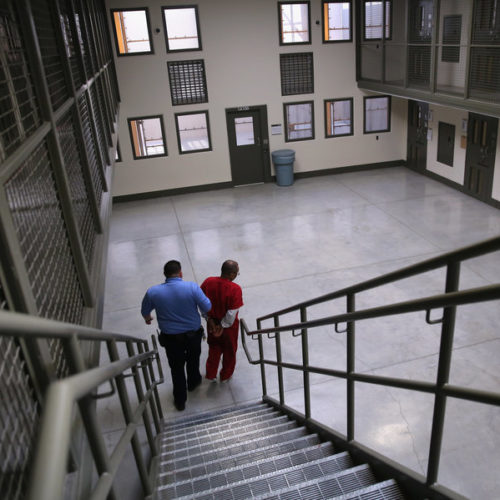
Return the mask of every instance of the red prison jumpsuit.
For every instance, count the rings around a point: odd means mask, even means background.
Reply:
[[[238,338],[239,324],[238,314],[236,314],[235,320],[231,326],[223,329],[222,335],[218,338],[209,333],[207,341],[209,346],[209,351],[206,366],[206,378],[211,379],[216,379],[218,368],[221,356],[222,356],[222,369],[220,373],[220,381],[228,380],[232,375],[235,369]],[[212,309],[208,312],[208,316],[220,321],[226,314],[227,310],[238,309],[243,305],[241,286],[227,279],[219,277],[209,277],[201,284],[201,289],[210,300],[212,304]]]

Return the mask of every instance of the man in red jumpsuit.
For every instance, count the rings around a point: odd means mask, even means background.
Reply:
[[[241,287],[232,281],[239,275],[239,268],[238,263],[232,260],[227,260],[222,264],[220,277],[209,277],[202,283],[201,288],[212,304],[212,308],[207,314],[207,324],[209,352],[206,364],[206,378],[210,380],[216,380],[220,360],[222,355],[222,368],[220,372],[220,381],[225,382],[230,379],[235,369],[239,327],[238,310],[243,304]]]

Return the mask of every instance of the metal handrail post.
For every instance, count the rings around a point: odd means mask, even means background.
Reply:
[[[447,397],[442,389],[449,380],[456,314],[456,306],[444,307],[437,376],[432,428],[429,452],[429,459],[427,473],[427,484],[431,485],[437,482],[442,441]],[[460,262],[450,262],[447,267],[446,284],[446,293],[457,291],[459,286],[460,266]]]
[[[151,419],[149,414],[148,407],[146,406],[142,415],[144,425],[146,433],[152,456],[157,456],[157,451],[155,441],[152,430],[151,425]],[[140,375],[138,367],[134,366],[132,370],[134,382],[139,403],[141,403],[145,400],[144,396],[144,392]],[[126,344],[128,353],[131,358],[135,355],[134,349],[132,344],[129,340]]]
[[[150,401],[150,407],[155,427],[156,433],[159,433],[161,429],[157,406],[158,401],[156,399],[156,385],[153,391],[153,397]],[[152,386],[152,380],[154,380],[154,374],[152,371],[152,361],[150,358],[147,363],[147,366],[143,365],[142,369],[146,390],[149,390]],[[138,349],[140,353],[144,352],[146,346],[146,350],[149,350],[147,342],[138,344]]]
[[[275,337],[276,354],[278,375],[279,395],[279,400],[281,405],[284,405],[285,401],[284,397],[284,393],[283,370],[282,363],[281,340],[281,336],[280,332],[276,332]],[[274,320],[274,326],[277,327],[279,326],[279,317],[275,315]]]
[[[158,370],[159,378],[158,383],[164,383],[164,378],[158,346],[157,340],[155,335],[151,335],[153,348],[156,352],[156,358]],[[157,405],[158,412],[160,420],[164,419],[163,418],[163,413],[157,386],[155,386],[155,398]],[[154,379],[154,373],[152,365],[151,366],[150,371],[152,379]]]
[[[141,446],[136,432],[135,430],[131,440],[133,451],[142,485],[145,496],[152,495],[152,488],[142,454]],[[126,385],[122,374],[115,377],[115,381],[119,396],[126,424],[133,423],[133,413],[131,408]],[[113,362],[120,360],[115,341],[110,339],[107,343],[110,360]]]
[[[346,358],[347,363],[346,367],[347,375],[346,382],[347,396],[347,438],[349,442],[355,439],[355,381],[352,376],[355,371],[355,322],[350,320],[347,324],[347,346],[346,344],[347,354]],[[347,313],[351,313],[355,311],[355,293],[347,294]]]
[[[259,335],[258,338],[259,360],[261,374],[261,378],[262,390],[263,396],[267,396],[267,384],[265,368],[264,357],[264,352],[263,341],[262,336]],[[257,325],[259,329],[261,326],[261,321],[257,319]],[[246,336],[246,330],[244,333],[242,328],[242,334]]]
[[[308,338],[308,331],[306,327],[301,330],[302,352],[303,373],[304,395],[304,405],[305,417],[308,421],[311,417],[311,410],[310,387],[310,375],[308,370],[309,366]],[[300,308],[300,318],[302,323],[307,322],[307,311],[305,307]]]
[[[111,472],[111,462],[106,447],[97,417],[95,406],[95,401],[89,396],[85,396],[78,401],[79,407],[91,451],[94,458],[96,468],[99,476]],[[86,371],[85,363],[81,351],[76,335],[63,340],[63,346],[68,356],[68,364],[73,374],[82,373]],[[111,487],[108,498],[113,500],[117,498],[113,488]]]

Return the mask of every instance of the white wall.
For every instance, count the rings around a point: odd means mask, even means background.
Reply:
[[[269,125],[283,122],[283,103],[314,99],[315,140],[285,143],[284,136],[272,136],[269,129],[270,151],[289,147],[296,151],[295,171],[301,172],[406,159],[406,100],[392,98],[391,133],[363,135],[363,93],[357,87],[355,79],[355,43],[323,44],[321,38],[321,0],[311,0],[311,45],[279,46],[277,1],[264,0],[212,0],[198,3],[203,51],[166,53],[161,7],[165,5],[193,5],[193,0],[159,1],[107,0],[107,8],[149,7],[155,54],[115,58],[121,97],[119,138],[122,160],[115,168],[113,195],[124,195],[231,181],[231,174],[225,116],[225,108],[242,106],[267,105]],[[205,60],[209,103],[172,107],[166,61],[200,58]],[[168,152],[168,157],[133,160],[127,117],[163,114]],[[179,155],[173,113],[208,109],[213,151]],[[287,52],[312,52],[314,56],[314,94],[281,97],[279,54]],[[354,96],[354,136],[324,139],[323,99]]]

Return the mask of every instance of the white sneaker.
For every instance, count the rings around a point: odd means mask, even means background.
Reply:
[[[227,378],[229,379],[221,380],[221,383],[226,384],[224,383],[228,383],[231,379],[232,377]]]

